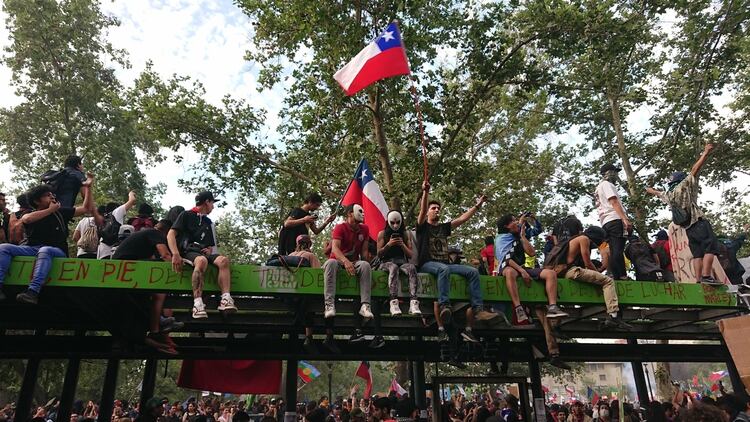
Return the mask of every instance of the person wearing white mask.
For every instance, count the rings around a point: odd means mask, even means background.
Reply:
[[[388,213],[385,228],[378,233],[377,250],[381,263],[378,269],[389,273],[388,279],[390,296],[390,313],[394,316],[402,314],[399,304],[398,294],[401,288],[399,273],[402,272],[407,275],[409,282],[409,288],[410,300],[409,313],[413,315],[421,315],[417,294],[418,280],[416,266],[408,262],[413,254],[413,247],[406,232],[402,213],[397,210],[393,210]]]

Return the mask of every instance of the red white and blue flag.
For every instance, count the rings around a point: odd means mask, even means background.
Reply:
[[[406,390],[399,384],[395,378],[394,377],[391,384],[390,391],[391,391],[395,392],[396,396],[400,398],[402,395],[407,394],[407,390]]]
[[[347,189],[341,201],[344,206],[356,204],[362,206],[364,213],[364,222],[369,228],[370,237],[375,241],[380,230],[384,228],[389,209],[377,183],[374,179],[367,160],[363,158],[360,162],[354,176]]]
[[[355,373],[355,376],[362,378],[366,383],[364,394],[364,398],[369,398],[372,393],[372,377],[369,362],[367,361],[361,361],[361,362]]]
[[[334,78],[344,90],[346,95],[350,96],[379,80],[399,75],[410,75],[410,68],[397,24],[395,22],[389,24],[380,36],[371,42],[348,63],[334,74]]]

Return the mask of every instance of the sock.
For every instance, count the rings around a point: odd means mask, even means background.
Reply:
[[[443,327],[438,327],[438,331],[440,332],[444,332],[445,330],[445,328]]]
[[[226,292],[228,293],[222,293],[221,298],[224,299],[231,299],[231,297],[230,293]]]
[[[618,313],[616,312],[612,313],[609,313],[609,316],[613,318],[617,318],[618,317]]]
[[[194,298],[194,305],[195,307],[199,307],[204,306],[203,303],[202,298]]]

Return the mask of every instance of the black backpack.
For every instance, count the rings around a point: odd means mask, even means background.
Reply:
[[[676,224],[683,227],[687,228],[689,226],[691,219],[691,215],[689,210],[673,205],[669,208],[671,209],[672,221]]]
[[[119,230],[122,224],[117,221],[112,213],[109,213],[104,215],[104,223],[99,232],[102,242],[107,245],[114,246],[117,242],[118,244]]]
[[[660,268],[665,269],[669,266],[671,262],[671,258],[669,254],[664,246],[665,241],[656,241],[652,246],[659,259]]]
[[[52,192],[56,194],[60,185],[65,179],[68,175],[68,170],[64,168],[59,170],[49,170],[43,174],[40,179],[42,183],[50,186]]]
[[[543,267],[546,269],[552,269],[560,276],[564,276],[564,273],[568,270],[569,266],[567,262],[567,258],[569,250],[569,241],[578,236],[575,236],[561,241],[551,249],[549,253],[546,253]]]

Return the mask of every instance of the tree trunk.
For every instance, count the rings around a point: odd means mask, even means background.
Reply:
[[[369,105],[372,111],[373,133],[376,142],[378,146],[378,157],[383,171],[384,189],[390,200],[390,207],[393,209],[400,209],[401,202],[399,198],[393,194],[395,191],[393,187],[393,173],[387,146],[387,140],[384,131],[383,125],[384,121],[380,108],[380,100],[379,89],[377,86],[374,93],[370,92],[368,95],[369,99]]]
[[[636,175],[631,165],[629,154],[626,148],[620,115],[620,109],[619,98],[608,91],[607,95],[612,115],[612,124],[615,131],[619,156],[621,160],[623,169],[626,175],[627,187],[630,199],[630,209],[635,213],[634,225],[639,229],[643,228],[645,223],[645,216],[643,212],[643,207],[640,206],[642,195],[636,184]],[[638,231],[643,232],[643,230]]]
[[[669,362],[659,362],[656,366],[655,374],[656,390],[656,396],[660,401],[671,402],[674,395],[674,389],[671,382],[671,371]]]

